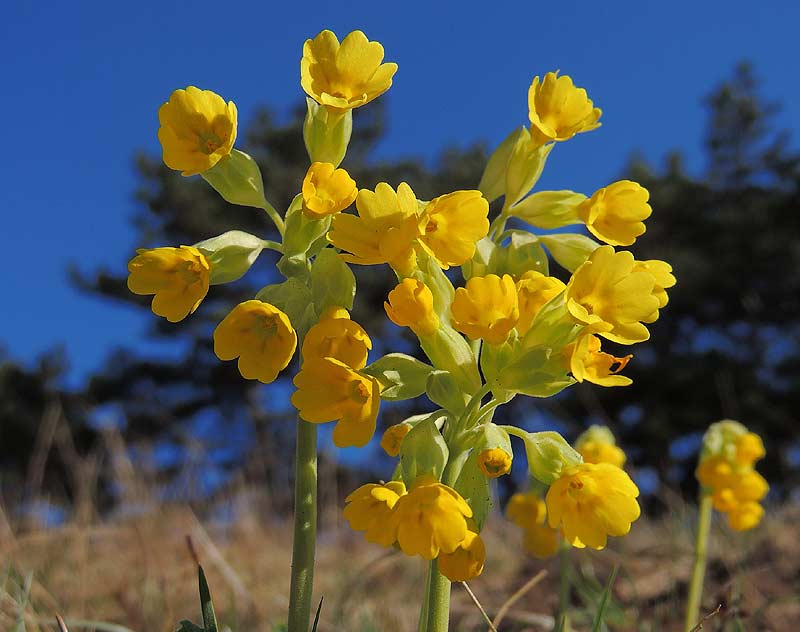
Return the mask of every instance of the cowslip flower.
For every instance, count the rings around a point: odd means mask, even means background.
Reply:
[[[140,295],[154,295],[151,307],[154,314],[161,316],[172,322],[178,322],[195,311],[208,292],[210,276],[210,264],[204,255],[194,247],[182,246],[178,248],[170,247],[163,247],[152,249],[139,249],[136,256],[128,263],[129,274],[127,284],[131,292]]]
[[[659,301],[659,309],[665,307],[668,303],[669,299],[666,290],[672,287],[676,284],[676,279],[672,272],[672,268],[670,264],[661,260],[647,260],[645,261],[635,261],[633,269],[634,272],[644,271],[652,275],[655,283],[653,293]],[[645,319],[645,322],[652,322],[657,319],[658,315],[656,311],[655,317],[651,316],[652,320]]]
[[[602,550],[606,545],[608,536],[621,536],[628,533],[632,523],[640,516],[640,508],[637,499],[639,490],[627,474],[620,468],[607,463],[594,464],[582,463],[565,469],[562,474],[550,487],[546,496],[548,522],[551,528],[561,527],[565,539],[573,546],[580,548],[589,547]]]
[[[312,219],[317,219],[343,211],[352,204],[357,195],[357,189],[355,181],[351,178],[347,171],[341,168],[337,169],[333,164],[325,162],[313,162],[309,168],[302,184],[303,212]]]
[[[185,89],[174,90],[167,102],[160,107],[158,113],[160,125],[157,135],[162,146],[164,163],[170,168],[181,172],[185,177],[205,172],[215,166],[220,159],[230,154],[236,138],[237,130],[237,108],[231,100],[226,104],[223,98],[211,91],[190,86]]]
[[[323,30],[316,37],[305,41],[301,63],[301,84],[306,93],[319,103],[334,111],[342,112],[364,105],[387,91],[392,84],[392,78],[397,69],[397,63],[383,63],[384,49],[380,42],[370,41],[360,29],[349,33],[340,44],[335,34],[329,30]]]
[[[547,276],[537,271],[531,270],[524,273],[516,283],[519,311],[519,318],[516,327],[520,335],[524,335],[530,328],[534,320],[544,305],[564,290],[566,286],[561,280],[555,277]]]
[[[600,109],[593,106],[593,102],[588,98],[586,90],[575,86],[572,79],[567,75],[558,76],[556,72],[548,72],[542,81],[538,76],[534,78],[528,93],[529,118],[531,123],[531,137],[538,145],[551,141],[562,141],[570,139],[578,133],[590,131],[600,126],[599,119],[602,113]]]
[[[408,556],[418,555],[430,561],[443,553],[447,554],[455,552],[467,536],[468,528],[467,519],[472,517],[472,510],[456,490],[439,482],[432,475],[421,475],[416,479],[406,495],[401,496],[395,505],[390,520],[391,529],[401,550]]]
[[[336,309],[325,314],[317,324],[310,328],[304,339],[301,351],[304,361],[316,358],[330,357],[340,361],[352,369],[359,370],[366,366],[368,353],[372,346],[371,339],[361,325],[351,320],[346,310],[342,309]]]
[[[424,207],[420,220],[422,228],[419,243],[429,251],[444,269],[454,266],[462,265],[473,257],[477,242],[488,234],[489,227],[488,214],[489,204],[480,191],[474,190],[460,190],[435,198]]]
[[[645,232],[646,228],[644,222],[652,213],[652,207],[648,204],[649,191],[634,181],[622,180],[600,189],[577,207],[577,215],[586,225],[588,230],[597,238],[609,244],[617,246],[628,246],[633,244],[637,238]]]
[[[370,376],[362,375],[344,363],[331,357],[311,358],[305,361],[293,381],[297,389],[290,400],[303,420],[313,423],[337,422],[333,432],[333,442],[339,447],[364,447],[374,435],[380,402],[380,386],[378,380]]]
[[[748,432],[738,437],[736,444],[736,460],[740,465],[750,466],[758,460],[762,459],[766,453],[762,439],[756,434],[752,432]]]
[[[608,463],[622,468],[626,461],[626,456],[623,450],[617,445],[614,436],[606,426],[591,426],[588,430],[581,434],[576,441],[574,447],[581,455],[585,463]]]
[[[327,238],[334,246],[348,252],[341,257],[349,263],[365,265],[388,263],[396,270],[404,274],[411,272],[416,264],[414,243],[420,232],[417,198],[408,184],[402,182],[395,191],[389,184],[381,182],[377,185],[374,192],[366,189],[360,190],[356,198],[357,215],[341,213],[333,216],[332,228]]]
[[[543,559],[550,557],[557,552],[559,543],[559,534],[557,530],[550,527],[546,524],[546,505],[544,500],[533,493],[527,492],[513,494],[506,507],[506,515],[510,520],[523,529],[523,547],[536,558]]]
[[[279,372],[288,365],[295,351],[297,342],[296,334],[287,315],[275,306],[258,300],[248,300],[236,306],[216,328],[213,335],[215,353],[220,360],[227,361],[238,358],[238,370],[244,379],[254,379],[264,383],[269,383],[275,380]]]
[[[403,438],[411,431],[411,425],[406,423],[398,423],[390,426],[384,431],[380,443],[381,448],[391,457],[397,457],[399,454]]]
[[[439,319],[434,309],[432,292],[423,282],[412,278],[405,278],[388,294],[388,301],[383,304],[388,317],[394,324],[411,328],[418,335],[422,337],[431,335],[439,329]]]
[[[394,535],[389,527],[389,520],[393,509],[399,498],[407,492],[403,481],[391,481],[385,484],[367,484],[360,487],[347,496],[345,500],[346,505],[343,511],[343,516],[348,522],[351,528],[356,531],[364,531],[366,541],[388,547],[395,543]]]
[[[485,477],[490,478],[496,478],[508,473],[511,469],[512,463],[512,456],[501,448],[490,448],[480,452],[477,458],[478,467]]]
[[[601,351],[601,340],[593,334],[587,334],[580,337],[573,343],[565,348],[565,352],[569,360],[570,371],[577,382],[586,381],[606,387],[619,386],[626,386],[632,384],[630,377],[619,375],[632,358],[632,353],[622,357],[617,357]]]
[[[452,553],[440,553],[437,559],[438,567],[442,574],[452,582],[467,581],[479,576],[483,570],[486,556],[485,546],[479,534],[470,530],[464,539]]]
[[[560,536],[558,530],[552,528],[545,524],[537,524],[531,528],[523,531],[523,546],[525,550],[538,559],[546,559],[556,554],[559,548]]]
[[[760,522],[764,514],[764,509],[759,503],[751,501],[739,504],[727,514],[728,523],[731,528],[736,531],[745,531],[755,528]]]
[[[492,274],[482,277],[473,277],[468,280],[465,287],[456,289],[451,308],[453,326],[473,340],[482,339],[491,344],[498,345],[503,343],[516,324],[519,317],[517,294],[513,278],[507,274],[502,277]]]
[[[586,261],[575,270],[566,288],[566,302],[568,311],[577,321],[588,325],[601,336],[622,344],[641,342],[649,338],[649,331],[641,321],[652,322],[657,318],[660,301],[655,294],[655,280],[653,275],[643,270],[634,272],[635,260],[630,252],[615,252],[612,246],[603,246],[594,250]]]

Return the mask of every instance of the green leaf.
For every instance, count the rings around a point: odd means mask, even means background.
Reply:
[[[312,632],[316,632],[318,627],[324,597],[321,597],[316,612],[312,628]]]
[[[591,253],[601,245],[585,235],[574,233],[561,233],[559,234],[545,235],[538,237],[559,265],[572,272],[585,262]]]
[[[325,248],[317,255],[311,268],[311,278],[312,298],[318,314],[322,314],[327,308],[332,306],[343,307],[349,310],[352,308],[356,290],[356,282],[354,274],[349,267],[332,248]]]
[[[409,488],[419,475],[430,474],[436,478],[440,479],[449,455],[447,444],[431,418],[417,424],[403,439],[400,450],[400,460],[404,482]]]
[[[218,632],[218,626],[216,617],[210,592],[203,569],[198,564],[198,580],[203,626],[201,627],[187,620],[180,621],[178,632]]]
[[[363,372],[376,378],[380,381],[383,388],[380,398],[390,401],[396,401],[410,399],[425,394],[428,378],[434,370],[431,366],[405,354],[399,353],[390,353],[366,367]]]
[[[582,223],[577,214],[578,206],[587,199],[585,195],[568,190],[561,190],[557,191],[544,191],[531,194],[515,205],[508,211],[511,215],[537,227],[545,229],[554,229],[569,225]]]
[[[210,284],[214,285],[232,282],[242,277],[249,269],[256,260],[264,248],[264,241],[256,236],[243,231],[234,230],[200,242],[194,246],[204,254],[211,265],[210,276]]]
[[[473,517],[480,532],[492,507],[489,481],[480,470],[477,463],[477,457],[481,450],[480,448],[474,448],[463,467],[454,487],[468,503],[473,511]]]
[[[605,611],[608,604],[612,588],[616,578],[618,567],[614,567],[606,587],[603,593],[594,618],[592,626],[592,632],[602,632],[604,625]]]
[[[264,194],[262,177],[258,165],[252,157],[234,148],[229,155],[220,159],[214,167],[200,174],[225,200],[233,204],[263,208],[267,205]]]

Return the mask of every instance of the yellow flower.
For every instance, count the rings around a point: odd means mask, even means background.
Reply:
[[[623,357],[617,357],[600,351],[601,347],[601,340],[593,334],[582,335],[575,343],[567,346],[565,352],[569,358],[570,370],[574,378],[579,382],[586,381],[603,386],[626,386],[631,384],[632,380],[626,376],[618,375],[625,367],[633,356],[629,354]]]
[[[627,180],[622,180],[600,189],[578,206],[577,215],[586,225],[589,231],[597,238],[609,244],[619,246],[630,246],[646,229],[643,221],[651,215],[652,209],[648,203],[649,191],[637,183]]]
[[[523,547],[536,558],[541,559],[545,559],[555,555],[559,547],[559,532],[555,529],[551,528],[544,524],[537,524],[532,527],[523,531]]]
[[[751,529],[757,526],[760,522],[764,514],[764,510],[762,506],[756,502],[747,502],[739,505],[728,513],[728,524],[734,530],[739,531],[743,531]]]
[[[438,197],[429,202],[424,208],[421,219],[422,231],[420,242],[437,260],[443,268],[462,265],[473,257],[477,242],[487,235],[489,229],[488,212],[489,204],[480,191],[474,190],[460,190]]]
[[[129,274],[127,284],[131,292],[140,295],[153,295],[152,312],[172,322],[177,322],[194,312],[208,292],[210,275],[210,264],[204,255],[194,247],[182,246],[180,248],[166,247],[151,249],[139,249],[136,256],[128,263]]]
[[[434,309],[432,292],[423,282],[412,278],[405,278],[388,294],[388,302],[384,303],[385,310],[391,321],[401,327],[410,327],[418,336],[428,336],[436,332],[439,327],[439,319]]]
[[[626,460],[626,456],[623,450],[616,445],[594,441],[586,441],[581,446],[576,448],[583,458],[585,463],[606,463],[614,465],[620,468],[624,466]]]
[[[341,256],[349,263],[366,265],[388,263],[396,270],[404,274],[411,272],[416,264],[416,255],[413,247],[420,230],[416,196],[408,184],[402,182],[395,192],[389,184],[381,182],[377,185],[374,192],[364,189],[360,190],[356,199],[357,215],[347,214],[338,214],[333,217],[332,229],[328,236],[329,241],[335,246],[350,253]]]
[[[748,432],[738,438],[736,442],[736,459],[739,464],[744,465],[751,465],[765,456],[765,450],[762,439],[756,434],[752,432]]]
[[[394,535],[389,527],[389,520],[393,509],[399,498],[406,493],[405,485],[400,481],[392,481],[385,484],[368,484],[360,487],[347,496],[343,515],[353,530],[365,532],[365,539],[370,542],[386,547],[390,546],[395,542]]]
[[[298,390],[291,396],[291,402],[297,408],[301,418],[312,423],[323,423],[338,420],[333,432],[333,442],[339,447],[357,446],[362,447],[368,443],[375,431],[376,421],[380,403],[380,386],[377,380],[370,376],[362,375],[342,362],[331,357],[307,359],[293,381]]]
[[[714,509],[720,512],[727,513],[735,510],[740,504],[732,488],[724,487],[726,488],[714,488],[712,495],[712,502]]]
[[[765,497],[769,490],[769,485],[762,475],[751,469],[745,469],[737,474],[733,479],[732,488],[734,494],[737,500],[741,503],[752,501],[759,501]]]
[[[571,77],[564,75],[559,78],[555,72],[548,72],[541,83],[539,76],[535,77],[530,87],[528,95],[529,116],[531,123],[531,137],[538,145],[551,141],[563,141],[571,138],[578,133],[589,131],[600,126],[601,109],[593,107],[593,103],[587,96],[586,90],[575,86]]]
[[[551,528],[557,528],[561,525],[565,539],[574,546],[581,548],[587,546],[597,549],[605,548],[608,535],[621,536],[629,532],[631,525],[640,515],[640,509],[636,499],[640,492],[630,478],[622,469],[607,463],[596,464],[582,463],[565,469],[560,477],[549,488],[546,499],[548,522]]]
[[[532,270],[524,273],[516,284],[519,308],[519,318],[516,327],[520,335],[524,335],[530,328],[536,316],[544,305],[567,288],[564,283],[555,277],[547,276],[537,271]]]
[[[324,29],[316,37],[305,42],[301,62],[301,84],[306,93],[318,102],[332,110],[341,112],[364,105],[387,91],[392,84],[392,78],[398,68],[396,63],[383,63],[384,49],[379,42],[369,41],[363,32],[356,30],[347,35],[340,45],[335,33]]]
[[[733,476],[733,469],[726,459],[721,455],[713,455],[702,460],[695,472],[696,477],[702,485],[713,489],[730,488]]]
[[[630,252],[615,252],[612,246],[603,246],[594,250],[586,262],[576,269],[567,285],[566,300],[568,311],[577,321],[589,325],[601,336],[622,344],[641,342],[649,338],[649,333],[642,321],[651,322],[657,318],[660,303],[655,293],[655,279],[649,272],[634,270],[634,259]]]
[[[528,530],[532,529],[534,526],[544,524],[546,517],[546,505],[544,500],[536,495],[528,492],[524,493],[517,493],[512,495],[508,502],[506,509],[506,517],[523,529]]]
[[[309,168],[302,184],[303,210],[307,217],[315,219],[341,212],[352,204],[356,197],[357,191],[356,183],[344,169],[336,169],[333,164],[325,162],[313,162]]]
[[[269,383],[275,380],[279,372],[288,365],[295,351],[297,342],[296,334],[287,315],[273,305],[257,300],[248,300],[236,306],[216,328],[213,335],[215,353],[220,360],[227,361],[238,358],[238,370],[245,379],[254,379],[264,383]]]
[[[483,569],[486,555],[485,546],[480,536],[473,531],[468,531],[465,538],[453,553],[440,553],[438,560],[438,566],[441,573],[451,581],[468,581],[480,575]]]
[[[398,457],[402,441],[411,429],[411,425],[404,423],[390,425],[382,436],[380,443],[381,448],[391,457]]]
[[[468,535],[467,518],[472,518],[472,510],[463,498],[453,489],[437,481],[432,475],[422,475],[417,478],[408,493],[400,498],[395,505],[390,521],[392,531],[402,551],[409,556],[418,555],[427,560],[432,560],[442,553],[454,553]]]
[[[158,113],[160,124],[158,135],[163,151],[163,161],[169,168],[180,171],[185,176],[195,175],[209,170],[222,158],[230,154],[236,138],[237,130],[237,109],[232,100],[226,104],[223,98],[211,91],[190,86],[185,89],[175,90],[171,95],[169,101],[161,106]]]
[[[481,338],[491,344],[498,345],[503,343],[519,318],[519,312],[516,288],[512,277],[508,275],[499,276],[491,274],[483,277],[473,277],[468,280],[465,288],[457,288],[451,307],[453,319],[453,326],[473,340]]]
[[[659,301],[659,309],[665,307],[669,301],[666,289],[673,287],[676,283],[676,279],[672,273],[672,266],[666,262],[659,260],[647,260],[645,261],[635,261],[633,271],[638,272],[643,271],[649,273],[654,279],[655,283],[653,292]],[[655,317],[650,320],[645,319],[645,322],[652,322],[658,318],[657,311]]]
[[[350,320],[346,310],[341,310],[345,315],[338,314],[335,318],[323,318],[309,330],[303,342],[302,349],[302,354],[304,361],[316,358],[330,357],[340,361],[352,369],[359,370],[366,366],[368,353],[372,346],[371,340],[363,328],[357,323]]]
[[[511,469],[512,461],[512,455],[510,455],[504,450],[500,448],[492,448],[481,451],[477,459],[478,467],[486,478],[496,478],[508,473]]]

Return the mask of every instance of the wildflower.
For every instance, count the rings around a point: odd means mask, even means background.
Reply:
[[[623,357],[617,357],[600,351],[601,347],[601,340],[593,334],[587,334],[578,338],[576,342],[567,346],[565,352],[569,359],[570,371],[578,382],[586,381],[603,386],[626,386],[631,384],[632,380],[626,376],[618,375],[625,367],[633,356],[629,354]]]
[[[454,327],[473,340],[481,338],[491,344],[498,345],[503,343],[519,318],[519,312],[516,288],[512,277],[508,275],[499,276],[492,274],[482,277],[473,277],[468,280],[465,287],[457,289],[451,306]]]
[[[330,357],[340,361],[352,369],[359,370],[366,366],[368,353],[372,346],[372,342],[365,330],[357,323],[350,320],[346,310],[341,310],[345,314],[334,318],[324,317],[308,331],[302,345],[302,355],[305,362],[313,358]]]
[[[588,97],[585,89],[577,88],[568,74],[558,77],[556,72],[548,72],[541,82],[538,76],[534,78],[528,93],[529,116],[531,123],[531,137],[539,145],[552,141],[563,141],[571,138],[578,133],[590,131],[600,126],[599,119],[602,113],[600,109],[593,106],[593,102]]]
[[[527,552],[539,559],[545,559],[555,555],[559,547],[559,532],[545,524],[536,524],[531,528],[523,531],[523,546]]]
[[[438,560],[438,567],[443,575],[453,582],[470,580],[480,575],[483,569],[486,555],[485,546],[479,534],[470,530],[464,539],[452,553],[440,553]]]
[[[752,466],[754,462],[763,458],[766,454],[762,439],[756,434],[752,432],[747,432],[736,439],[736,459],[739,464]]]
[[[393,509],[399,498],[406,493],[406,488],[402,481],[391,481],[385,484],[368,484],[360,487],[347,496],[343,515],[353,530],[365,532],[365,539],[369,542],[388,547],[395,543],[394,535],[389,528],[389,520]]]
[[[626,456],[623,450],[616,445],[605,443],[598,441],[586,441],[581,446],[576,448],[583,458],[585,463],[608,463],[620,468],[625,464]]]
[[[719,454],[703,459],[696,469],[695,474],[699,482],[705,486],[714,489],[726,488],[730,486],[733,475],[733,468],[723,455]]]
[[[634,272],[644,271],[650,274],[653,278],[655,283],[653,293],[659,301],[659,309],[665,307],[669,300],[666,289],[673,287],[676,283],[676,279],[672,273],[672,267],[666,262],[659,260],[647,260],[645,261],[635,261],[633,269]],[[653,322],[657,317],[657,312],[652,320],[645,319],[645,322]]]
[[[763,517],[764,513],[763,507],[758,502],[747,502],[738,505],[728,513],[728,523],[731,528],[736,531],[743,531],[751,529],[757,526]]]
[[[530,328],[537,315],[543,306],[566,288],[565,284],[556,277],[547,276],[537,271],[532,270],[524,273],[516,284],[519,309],[519,318],[516,327],[520,335],[524,335]]]
[[[637,183],[627,180],[622,180],[600,189],[577,207],[577,215],[586,225],[589,231],[597,238],[609,244],[619,246],[629,246],[646,230],[643,221],[651,215],[652,209],[648,203],[649,191]]]
[[[335,34],[329,30],[323,30],[316,37],[305,42],[301,62],[301,84],[306,93],[318,102],[332,110],[341,112],[364,105],[387,91],[392,84],[392,78],[398,68],[396,63],[382,63],[384,56],[383,46],[378,42],[368,40],[364,33],[358,30],[350,32],[340,44]]]
[[[380,443],[381,448],[391,457],[398,457],[402,441],[411,429],[410,425],[406,423],[390,425],[385,431],[382,436]]]
[[[547,511],[545,501],[541,498],[531,492],[521,493],[517,492],[511,496],[506,507],[506,517],[523,529],[526,530],[533,528],[536,524],[544,524]]]
[[[163,151],[163,161],[169,168],[180,171],[185,177],[205,172],[215,166],[220,159],[230,154],[236,138],[237,130],[237,108],[231,100],[226,104],[223,98],[211,91],[190,86],[185,89],[175,90],[171,95],[169,101],[161,106],[158,113],[160,124],[158,135]]]
[[[154,295],[152,306],[153,313],[166,318],[171,322],[177,322],[194,312],[208,292],[210,275],[210,264],[204,255],[194,247],[182,246],[180,248],[166,247],[137,250],[137,255],[128,264],[129,275],[127,285],[131,292],[140,295]]]
[[[650,273],[643,271],[634,271],[634,259],[630,252],[615,252],[612,246],[602,246],[593,251],[585,263],[575,270],[566,288],[566,300],[568,312],[578,321],[588,325],[601,336],[622,344],[631,344],[649,339],[647,327],[639,321],[653,322],[658,316],[660,302],[654,292],[655,280]]]
[[[428,560],[434,559],[441,553],[449,554],[455,552],[468,535],[467,519],[472,517],[472,510],[460,494],[453,489],[439,482],[432,475],[420,475],[415,481],[408,493],[400,498],[395,505],[390,521],[392,533],[396,533],[396,539],[402,551],[409,556],[418,555]]]
[[[561,527],[566,540],[575,547],[582,548],[586,546],[597,549],[605,548],[608,535],[619,536],[627,534],[632,524],[640,515],[640,509],[636,499],[640,492],[630,478],[622,469],[607,463],[596,464],[582,463],[565,469],[561,476],[549,488],[546,499],[548,522],[551,528]]]
[[[306,421],[313,423],[337,422],[333,432],[333,442],[339,447],[357,446],[362,447],[368,443],[375,431],[376,422],[380,401],[380,386],[377,379],[359,373],[339,360],[329,357],[320,358],[312,357],[304,362],[302,368],[292,381],[298,390],[291,396],[291,402],[298,410],[300,417]]]
[[[341,256],[348,263],[365,265],[387,263],[403,274],[411,272],[416,264],[414,242],[419,234],[418,206],[416,196],[408,184],[402,182],[395,191],[386,183],[378,183],[374,192],[364,189],[360,190],[356,198],[357,215],[347,214],[338,214],[333,217],[332,229],[328,236],[329,241],[335,246],[350,253]]]
[[[421,244],[429,250],[443,268],[462,265],[473,257],[477,242],[487,235],[489,229],[488,212],[489,204],[480,191],[474,190],[460,190],[435,198],[424,207],[421,219],[422,228],[420,240]]]
[[[388,302],[384,303],[385,310],[391,321],[397,325],[409,327],[419,336],[431,336],[439,327],[439,319],[434,309],[432,291],[421,281],[410,278],[405,278],[388,294]]]
[[[288,365],[295,351],[297,342],[296,334],[287,315],[275,306],[258,300],[248,300],[236,306],[216,328],[213,335],[215,353],[220,360],[226,361],[238,358],[238,370],[245,379],[254,379],[266,384],[274,381],[280,371]]]
[[[478,467],[486,478],[496,478],[508,473],[510,471],[512,463],[512,456],[504,450],[500,448],[492,448],[481,451],[477,459]]]
[[[352,204],[356,197],[357,191],[356,183],[344,169],[336,169],[333,164],[325,162],[313,162],[309,168],[302,184],[303,210],[308,217],[315,219],[341,212]]]

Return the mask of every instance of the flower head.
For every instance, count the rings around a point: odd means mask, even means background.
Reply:
[[[303,210],[306,215],[314,219],[319,219],[325,216],[341,212],[352,204],[356,197],[357,191],[356,183],[344,169],[336,169],[333,164],[325,162],[313,162],[309,168],[302,184]]]
[[[402,481],[392,481],[385,484],[368,484],[360,487],[347,496],[343,515],[353,530],[365,532],[365,540],[388,547],[395,543],[394,535],[389,527],[389,519],[393,509],[399,498],[406,493],[406,488]]]
[[[443,268],[461,265],[472,258],[475,252],[477,242],[487,235],[489,227],[488,214],[489,203],[478,190],[460,190],[435,198],[426,205],[421,216],[422,232],[420,242],[437,260]]]
[[[391,457],[398,457],[403,439],[411,430],[411,425],[406,423],[393,424],[387,428],[382,436],[380,443],[381,448]]]
[[[405,278],[388,294],[388,301],[383,304],[390,320],[397,325],[411,328],[416,333],[421,336],[428,336],[436,332],[439,327],[439,319],[434,309],[432,292],[423,282],[412,278]]]
[[[659,260],[647,260],[645,261],[635,261],[633,269],[634,272],[644,271],[650,274],[653,278],[655,283],[653,292],[659,302],[659,309],[666,306],[669,299],[666,290],[672,287],[676,284],[676,279],[672,272],[672,266],[666,262]],[[650,320],[646,320],[643,322],[653,322],[658,316],[656,311],[655,317]]]
[[[570,370],[578,382],[586,381],[603,386],[626,386],[632,383],[631,379],[619,374],[632,358],[632,353],[622,357],[616,357],[610,354],[601,352],[601,340],[593,334],[587,334],[578,338],[575,343],[567,346],[565,352],[569,358]]]
[[[602,110],[593,106],[593,102],[588,97],[585,89],[577,88],[569,75],[557,76],[556,72],[548,72],[541,82],[539,76],[535,77],[529,89],[528,97],[529,115],[531,123],[531,136],[539,145],[551,141],[563,141],[571,138],[578,133],[589,131],[600,126],[599,120]]]
[[[382,63],[384,56],[383,46],[378,42],[368,40],[364,33],[358,30],[349,33],[340,44],[335,34],[329,30],[323,30],[316,37],[305,42],[301,62],[301,84],[306,93],[319,103],[335,111],[344,111],[364,105],[384,93],[392,84],[392,78],[398,68],[396,63]]]
[[[359,370],[366,366],[368,353],[372,346],[371,340],[364,329],[357,323],[349,319],[345,309],[344,315],[338,314],[336,318],[324,318],[308,331],[302,345],[302,355],[305,362],[313,358],[330,357],[340,361],[352,369]]]
[[[455,552],[468,535],[467,519],[472,517],[472,510],[457,491],[437,481],[432,475],[422,475],[417,478],[408,493],[400,498],[395,505],[390,521],[392,530],[402,551],[409,556],[418,555],[428,560],[434,559],[441,553],[449,554]]]
[[[183,176],[189,176],[204,172],[213,167],[221,158],[230,154],[236,138],[237,130],[237,110],[235,104],[231,101],[226,104],[223,98],[211,91],[190,86],[185,89],[174,90],[169,100],[160,107],[158,114],[161,127],[158,131],[158,137],[162,146],[164,163],[171,169],[181,171]]]
[[[564,290],[566,286],[562,281],[555,277],[547,276],[537,271],[531,270],[524,273],[516,283],[519,309],[519,318],[516,327],[520,335],[524,335],[531,327],[535,318],[544,305]]]
[[[622,344],[631,344],[649,339],[649,333],[645,325],[639,321],[652,322],[657,318],[660,302],[655,293],[655,278],[648,272],[634,270],[635,261],[630,252],[615,252],[612,246],[602,246],[593,251],[585,263],[576,269],[567,285],[566,294],[567,310],[577,321],[589,325],[601,336]]]
[[[438,567],[443,575],[453,582],[470,580],[480,575],[483,569],[486,555],[485,546],[480,536],[475,532],[470,530],[464,539],[452,553],[440,553],[438,560]]]
[[[728,523],[731,528],[736,531],[742,531],[749,530],[756,527],[760,522],[764,514],[764,509],[759,503],[751,501],[739,504],[728,513]]]
[[[238,358],[238,370],[245,379],[254,379],[264,383],[269,383],[275,380],[279,372],[287,366],[295,352],[297,341],[296,334],[287,315],[275,306],[258,300],[251,300],[238,304],[214,330],[214,352],[220,360],[226,361]]]
[[[508,473],[511,469],[512,461],[512,456],[501,448],[492,448],[481,451],[477,458],[478,467],[485,477],[490,478],[496,478]]]
[[[588,440],[584,442],[576,448],[583,458],[585,463],[608,463],[620,468],[624,466],[626,460],[626,456],[623,450],[616,445],[599,441]]]
[[[473,277],[468,280],[465,287],[457,289],[451,306],[454,327],[473,340],[480,338],[491,344],[498,345],[503,343],[519,318],[519,312],[516,288],[512,277],[508,275],[499,276],[492,274],[482,277]]]
[[[403,273],[411,271],[416,263],[414,243],[419,234],[418,206],[416,196],[408,184],[402,182],[395,191],[389,184],[381,182],[377,185],[374,192],[364,189],[360,190],[356,198],[357,215],[347,214],[338,214],[333,217],[332,229],[328,236],[329,241],[335,246],[350,253],[341,256],[349,263],[366,265],[388,263],[395,269]]]
[[[629,532],[631,525],[641,514],[637,499],[639,490],[630,478],[622,469],[607,463],[596,464],[582,463],[565,469],[561,477],[552,484],[546,496],[548,523],[552,529],[561,526],[565,539],[572,545],[581,548],[586,546],[600,550],[606,546],[607,536],[622,536]]]
[[[166,247],[151,249],[139,249],[136,256],[128,263],[129,274],[127,284],[131,292],[140,295],[153,295],[152,310],[155,314],[166,318],[171,322],[178,322],[196,309],[208,292],[210,276],[210,264],[204,255],[194,247],[182,246],[180,248]]]
[[[536,525],[544,524],[546,519],[546,505],[544,500],[535,494],[529,492],[521,493],[517,492],[511,496],[506,507],[506,517],[520,527],[525,530],[531,529]]]
[[[736,439],[736,459],[739,464],[744,465],[750,465],[763,458],[766,454],[763,442],[760,436],[752,432],[747,432]]]
[[[375,431],[376,421],[380,403],[380,386],[377,379],[359,373],[339,360],[329,357],[320,358],[312,357],[305,362],[293,381],[298,390],[291,396],[291,402],[298,410],[300,417],[306,421],[314,423],[337,422],[333,432],[333,442],[339,447],[357,446],[362,447],[368,443]]]
[[[637,183],[627,180],[622,180],[600,189],[577,207],[577,215],[586,225],[589,231],[597,238],[609,244],[617,246],[629,246],[646,230],[643,221],[651,215],[652,209],[648,203],[649,191]]]

